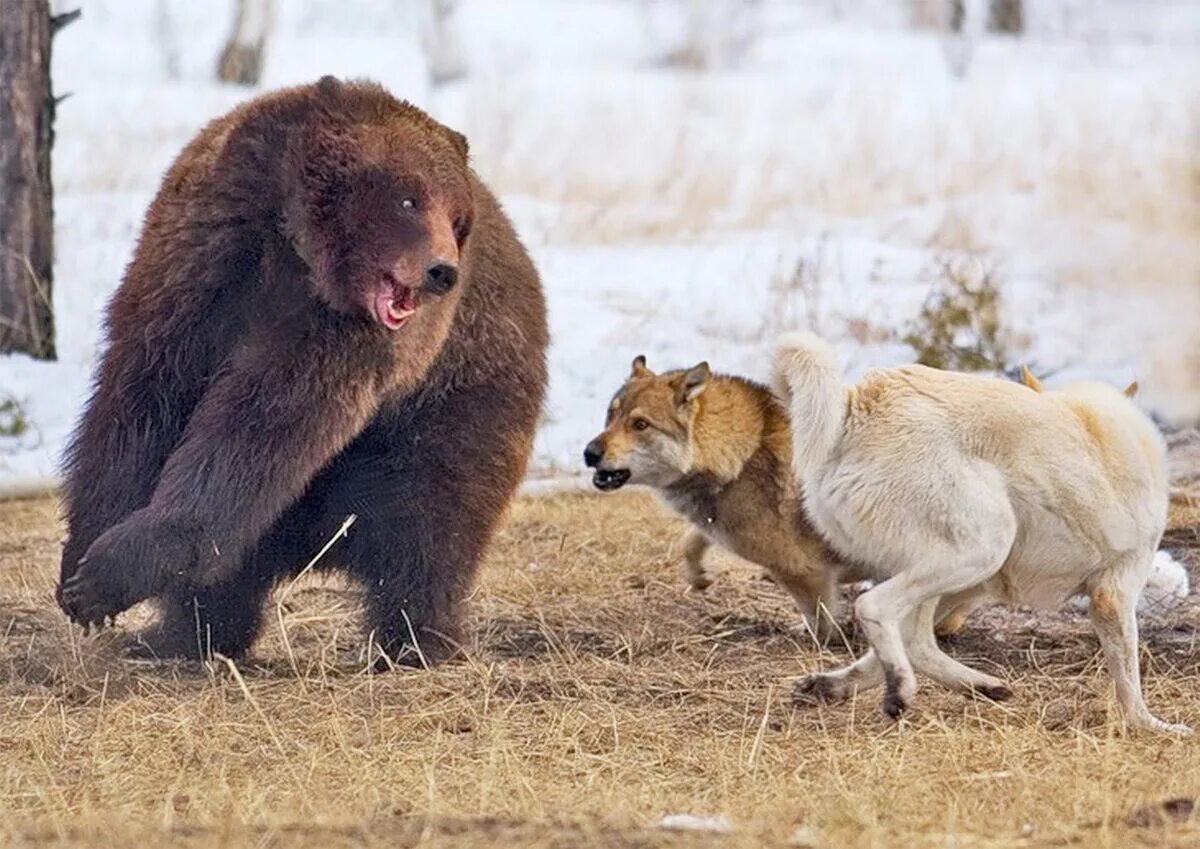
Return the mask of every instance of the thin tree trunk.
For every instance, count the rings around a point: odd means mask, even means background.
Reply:
[[[51,39],[55,31],[78,16],[78,11],[52,18],[47,0],[0,1],[0,353],[23,352],[42,359],[56,358],[51,294],[53,258],[53,194],[51,178],[51,155],[55,107],[50,78]]]
[[[989,14],[989,29],[994,32],[1020,35],[1024,29],[1023,0],[991,0]]]
[[[421,34],[427,57],[431,84],[435,87],[460,79],[465,75],[466,69],[461,50],[451,23],[458,0],[428,0],[422,19]]]
[[[217,75],[219,80],[251,86],[257,85],[261,77],[265,48],[273,17],[273,0],[238,0],[234,30],[218,61]]]

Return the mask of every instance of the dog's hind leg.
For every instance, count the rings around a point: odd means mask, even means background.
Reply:
[[[871,689],[881,686],[884,682],[883,668],[873,649],[868,649],[864,654],[851,664],[833,671],[809,675],[797,682],[793,691],[793,702],[801,704],[839,700],[853,696],[856,691]]]
[[[982,696],[993,701],[1004,701],[1012,696],[1011,690],[999,679],[973,669],[946,655],[936,643],[934,631],[935,616],[939,605],[939,599],[931,599],[922,603],[915,615],[906,625],[905,642],[909,657],[916,671],[929,677],[948,688]]]
[[[860,628],[877,654],[883,668],[886,687],[883,709],[889,716],[898,717],[912,700],[918,686],[906,645],[904,627],[922,605],[928,602],[927,627],[932,640],[932,622],[939,597],[960,592],[984,581],[1001,568],[1011,548],[1016,531],[1016,519],[1006,499],[1000,495],[993,499],[978,498],[972,520],[956,528],[956,533],[938,540],[931,534],[926,535],[925,542],[931,545],[925,550],[911,549],[913,561],[891,578],[862,594],[856,601],[855,612]]]
[[[705,569],[703,563],[704,556],[711,544],[707,537],[702,533],[694,528],[690,528],[683,534],[682,543],[687,582],[694,590],[702,591],[708,588],[712,582]]]
[[[1191,735],[1191,728],[1182,724],[1170,724],[1154,716],[1145,705],[1140,682],[1136,605],[1139,593],[1153,567],[1153,550],[1130,555],[1105,573],[1088,588],[1090,598],[1089,613],[1102,647],[1108,669],[1114,681],[1117,697],[1126,721],[1130,725],[1178,735]]]

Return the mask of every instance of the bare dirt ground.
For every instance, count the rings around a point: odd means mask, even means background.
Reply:
[[[804,635],[784,594],[744,563],[718,559],[716,584],[703,596],[684,589],[671,548],[682,525],[641,493],[605,497],[577,495],[517,501],[473,602],[469,658],[435,670],[366,675],[366,642],[357,628],[356,594],[333,579],[312,580],[276,597],[269,632],[241,665],[135,662],[119,655],[122,632],[146,614],[132,611],[116,630],[88,637],[68,627],[51,600],[61,530],[52,500],[0,502],[0,846],[449,846],[594,847],[733,846],[893,847],[1190,846],[1200,845],[1200,742],[1124,732],[1087,620],[1074,609],[1054,616],[986,611],[950,642],[952,654],[1011,679],[1018,695],[1004,706],[974,701],[924,685],[913,714],[897,725],[880,715],[877,692],[837,706],[793,707],[788,696],[795,676],[847,659],[846,647],[820,652]],[[1142,657],[1148,702],[1163,717],[1200,727],[1200,604],[1194,594],[1180,611],[1148,625]],[[1166,543],[1200,579],[1200,501],[1183,498]],[[671,831],[657,826],[664,814],[725,816],[731,830],[724,834]]]

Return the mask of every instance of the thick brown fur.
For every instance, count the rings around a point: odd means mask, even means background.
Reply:
[[[69,533],[63,553],[59,601],[75,622],[97,623],[151,596],[163,601],[163,622],[145,637],[159,654],[244,653],[258,632],[264,598],[275,581],[302,568],[351,512],[359,519],[321,563],[349,570],[366,589],[367,626],[392,660],[434,661],[454,651],[460,635],[460,609],[493,530],[524,472],[545,389],[546,312],[536,271],[497,202],[468,166],[466,140],[376,85],[323,78],[319,83],[265,95],[210,123],[175,161],[148,212],[141,239],[107,316],[108,345],[96,374],[95,390],[66,457],[64,500]],[[418,308],[407,318],[388,312],[402,295]],[[431,277],[435,265],[452,276]]]
[[[620,473],[618,480],[653,486],[668,504],[693,523],[682,543],[689,583],[699,591],[710,585],[701,560],[713,542],[760,566],[795,598],[811,628],[822,636],[830,634],[837,605],[837,579],[849,577],[847,566],[830,551],[810,524],[804,512],[801,493],[791,470],[792,440],[787,411],[767,387],[742,378],[710,374],[706,363],[690,369],[655,374],[647,368],[644,357],[636,358],[629,379],[612,399],[605,428],[589,445],[584,458],[598,470],[597,486],[611,488],[609,475]]]

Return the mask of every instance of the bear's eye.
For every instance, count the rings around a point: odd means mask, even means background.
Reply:
[[[407,211],[414,211],[417,207],[417,202],[415,198],[409,197],[401,199],[401,208]]]
[[[470,227],[470,222],[465,218],[459,218],[454,221],[453,226],[455,236],[460,245],[465,241],[469,233]]]
[[[642,431],[646,430],[650,426],[647,420],[640,418],[633,420],[632,425],[634,429],[638,431]]]

